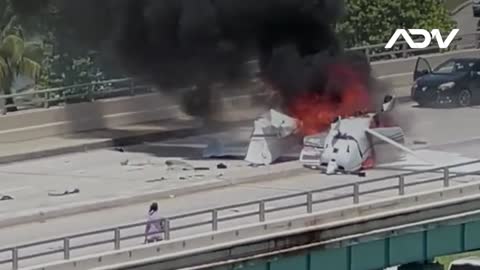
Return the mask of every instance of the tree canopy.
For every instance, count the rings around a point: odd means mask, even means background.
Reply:
[[[400,28],[407,29],[411,28],[434,29],[439,29],[443,32],[449,32],[454,25],[454,21],[451,18],[443,0],[346,0],[347,6],[346,15],[343,23],[338,26],[338,30],[344,41],[346,46],[349,47],[373,44],[386,43],[395,31]]]

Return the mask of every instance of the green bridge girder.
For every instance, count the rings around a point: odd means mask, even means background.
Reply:
[[[430,225],[419,232],[406,233],[387,237],[383,239],[363,242],[355,244],[351,242],[344,246],[335,248],[321,248],[298,251],[294,254],[285,254],[260,260],[243,262],[220,267],[214,270],[225,270],[230,269],[241,270],[370,270],[383,269],[388,267],[416,262],[431,261],[436,257],[471,251],[480,250],[480,218],[475,221],[469,221],[453,225]]]

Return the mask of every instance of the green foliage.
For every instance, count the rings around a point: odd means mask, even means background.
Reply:
[[[10,94],[12,86],[17,75],[22,75],[30,78],[35,82],[40,78],[41,70],[40,64],[29,58],[25,54],[25,45],[24,41],[21,37],[13,35],[8,35],[2,40],[0,40],[0,93],[5,94]],[[12,98],[8,98],[6,104],[11,105],[14,103]],[[16,110],[16,107],[9,107],[8,110]]]
[[[384,43],[388,41],[396,29],[420,28],[425,29],[440,29],[442,33],[451,31],[454,24],[453,20],[450,18],[449,13],[444,4],[444,0],[424,0],[420,1],[416,0],[347,0],[347,13],[343,22],[338,26],[338,30],[345,42],[347,47]]]

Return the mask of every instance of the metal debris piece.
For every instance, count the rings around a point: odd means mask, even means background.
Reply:
[[[211,169],[207,167],[206,167],[195,167],[194,170],[197,171],[207,171]]]
[[[70,190],[66,190],[63,192],[49,192],[48,195],[54,197],[58,197],[70,195],[76,194],[80,193],[80,190],[77,188],[74,189],[69,191]]]
[[[13,200],[15,199],[11,196],[7,195],[2,195],[4,196],[0,196],[0,201],[4,201]]]
[[[257,164],[251,163],[247,166],[254,168],[264,167],[266,165],[264,164]]]
[[[227,165],[226,165],[222,163],[221,163],[217,165],[217,169],[227,169],[228,168]]]
[[[295,146],[299,144],[299,139],[296,135],[297,129],[298,127],[297,120],[274,110],[270,110],[269,114],[265,115],[254,122],[254,130],[250,142],[247,154],[245,158],[248,163],[263,165],[271,164],[281,157],[285,152],[290,150]]]
[[[124,153],[125,151],[123,148],[119,147],[113,149],[118,152]]]
[[[124,161],[123,161],[120,163],[122,167],[123,166],[127,166],[129,164],[129,160],[128,159]]]
[[[418,145],[425,145],[429,143],[425,141],[423,141],[415,140],[413,143],[413,144]]]
[[[187,178],[185,177],[179,177],[179,180],[187,180]]]
[[[146,182],[148,183],[161,182],[166,180],[166,178],[164,177],[159,178],[161,179],[155,179],[147,180]]]
[[[178,160],[167,160],[165,163],[165,164],[168,168],[168,170],[180,170],[187,171],[194,170],[194,166],[184,161]]]

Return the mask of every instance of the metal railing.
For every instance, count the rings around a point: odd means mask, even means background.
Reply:
[[[68,86],[48,89],[34,90],[27,92],[17,93],[6,95],[0,95],[0,103],[3,104],[2,110],[2,114],[6,114],[9,108],[25,109],[34,108],[48,108],[57,105],[66,103],[91,102],[100,99],[149,93],[153,92],[153,87],[147,84],[138,83],[133,79],[127,77],[122,79],[116,79]],[[8,99],[14,100],[13,104],[6,104]],[[19,102],[18,99],[24,99]]]
[[[451,187],[451,180],[457,178],[480,173],[480,170],[463,173],[451,173],[452,169],[476,164],[480,164],[479,160],[444,167],[439,167],[421,171],[400,174],[369,180],[324,188],[310,191],[253,201],[173,216],[162,219],[164,223],[164,240],[170,240],[175,238],[173,233],[183,232],[187,235],[217,231],[223,223],[231,221],[239,221],[246,218],[253,218],[244,222],[263,222],[277,218],[267,216],[275,213],[281,217],[289,214],[284,212],[288,210],[303,211],[298,213],[313,213],[315,207],[327,202],[338,202],[342,200],[350,200],[354,204],[359,204],[365,196],[390,191],[395,192],[396,196],[408,195],[407,188],[440,182],[443,188]],[[113,250],[118,250],[123,247],[127,246],[129,240],[137,241],[146,238],[143,229],[147,222],[136,223],[50,239],[42,241],[14,246],[0,249],[0,255],[10,254],[8,259],[1,260],[0,265],[10,264],[14,270],[18,269],[20,262],[27,260],[59,254],[63,257],[58,259],[70,260],[72,251],[84,250],[88,248],[99,247],[95,252]],[[435,177],[407,181],[407,177],[429,174],[435,174]],[[48,244],[60,246],[55,248],[44,251],[39,251]],[[21,251],[34,248],[39,249],[28,254],[21,254]],[[225,211],[234,212],[236,214],[222,215]],[[83,243],[73,244],[75,240],[83,240]],[[364,189],[369,185],[374,185],[373,189]],[[130,246],[138,246],[140,242],[136,242]],[[239,208],[249,208],[239,212]],[[196,229],[193,233],[186,230]],[[128,233],[134,228],[137,231]],[[388,182],[384,187],[380,184]],[[339,195],[328,196],[332,193]]]
[[[346,49],[349,51],[363,52],[371,62],[383,60],[387,60],[405,58],[414,57],[426,54],[441,53],[448,51],[453,51],[461,49],[467,49],[480,48],[480,32],[474,32],[459,35],[454,39],[448,49],[441,49],[436,42],[432,42],[431,45],[425,48],[417,49],[413,49],[409,48],[407,42],[403,41],[398,41],[392,49],[385,49],[386,43],[357,47]],[[415,40],[421,43],[422,40]]]

